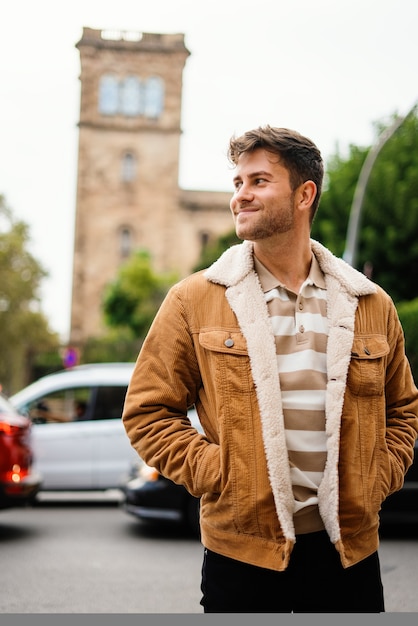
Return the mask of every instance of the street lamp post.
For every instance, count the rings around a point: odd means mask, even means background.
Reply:
[[[343,259],[352,266],[355,266],[357,254],[358,242],[358,235],[363,204],[364,197],[368,181],[373,167],[378,155],[385,143],[389,140],[410,114],[416,108],[416,103],[405,116],[397,117],[392,124],[382,132],[376,143],[369,151],[362,167],[356,187],[351,208],[347,232],[346,243],[346,247],[343,255]]]

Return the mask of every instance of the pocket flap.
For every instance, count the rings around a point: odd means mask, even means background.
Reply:
[[[359,359],[373,359],[383,357],[389,353],[389,345],[385,336],[381,335],[368,335],[358,336],[357,334],[354,338],[352,349],[352,356]]]
[[[202,330],[199,334],[199,342],[202,347],[209,350],[218,352],[234,354],[247,354],[247,345],[245,339],[241,333],[236,331],[230,331],[223,329],[211,329],[209,330]]]

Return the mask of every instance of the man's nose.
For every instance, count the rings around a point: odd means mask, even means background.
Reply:
[[[237,202],[245,202],[250,200],[253,198],[253,194],[248,184],[242,183],[238,189],[237,189],[235,194],[234,197],[235,198]]]

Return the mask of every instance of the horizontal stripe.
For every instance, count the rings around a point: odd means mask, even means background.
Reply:
[[[303,333],[305,341],[301,344],[300,340],[302,337],[301,333],[296,333],[296,332],[291,335],[285,335],[275,336],[276,354],[291,354],[294,352],[300,352],[308,349],[312,349],[318,352],[326,353],[327,345],[327,334],[316,334],[309,332]]]
[[[293,390],[295,391],[282,392],[282,401],[284,410],[295,409],[302,411],[317,410],[324,411],[325,405],[325,391],[305,391]]]
[[[325,372],[314,371],[310,370],[302,370],[294,372],[280,372],[280,386],[283,391],[306,391],[308,390],[317,391],[326,389],[327,377]]]
[[[300,430],[321,431],[325,431],[325,418],[324,411],[320,410],[300,410],[286,409],[285,414],[285,427],[295,431]]]
[[[290,354],[281,354],[277,355],[277,363],[279,372],[289,372],[300,371],[310,369],[325,373],[327,370],[326,355],[327,354],[308,349],[303,351]]]
[[[289,450],[289,460],[292,467],[297,468],[302,473],[308,472],[321,473],[324,471],[325,464],[327,455],[325,451],[312,453],[313,452],[304,452]]]
[[[294,504],[294,508],[293,510],[294,514],[308,506],[316,505],[318,503],[318,499],[317,496],[311,496],[306,499],[307,500],[300,501],[299,499],[295,499]]]
[[[317,313],[304,312],[296,312],[295,317],[296,323],[296,327],[298,330],[301,324],[304,326],[305,332],[309,332],[320,333],[328,334],[328,319],[325,317]]]
[[[304,299],[313,299],[325,301],[327,297],[327,293],[326,289],[322,289],[312,284],[304,285],[301,290],[301,294],[302,294]]]
[[[301,326],[303,326],[306,333],[310,332],[328,334],[328,320],[320,315],[312,313],[297,313],[292,316],[287,315],[283,316],[278,315],[270,316],[273,334],[279,336],[290,336],[299,332]]]
[[[277,299],[281,301],[282,302],[288,302],[290,299],[288,292],[285,289],[281,288],[275,288],[265,293],[265,301],[270,304],[273,300]],[[291,300],[295,300],[294,296]]]
[[[324,471],[327,454],[326,452],[301,452],[294,450],[289,450],[289,460],[293,466],[298,468],[300,472],[309,472],[320,473]],[[298,483],[300,483],[299,479]]]
[[[326,435],[324,431],[293,430],[286,428],[285,431],[285,435],[287,446],[289,451],[310,452],[308,451],[317,452],[322,452],[326,451]]]
[[[304,488],[312,491],[316,491],[321,481],[323,476],[323,472],[321,471],[316,472],[312,471],[301,472],[298,468],[292,467],[290,471],[293,484],[297,485],[300,489]]]
[[[321,300],[314,298],[309,299],[303,298],[281,298],[275,297],[267,302],[270,311],[272,316],[290,315],[295,312],[299,313],[316,314],[327,320],[327,315],[326,300]]]
[[[273,333],[274,335],[283,336],[291,336],[295,335],[296,331],[296,327],[294,313],[294,309],[291,315],[272,316],[270,317]]]
[[[305,300],[317,300],[326,302],[327,294],[326,289],[322,289],[315,286],[311,284],[307,285],[303,285],[298,295],[292,291],[288,290],[283,286],[279,285],[265,292],[265,297],[266,301],[269,301],[276,297],[282,299],[290,298],[296,300],[297,295]]]

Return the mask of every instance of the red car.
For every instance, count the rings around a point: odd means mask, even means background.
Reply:
[[[34,499],[41,486],[41,477],[32,471],[31,423],[27,418],[19,414],[5,397],[0,394],[0,510],[29,503]]]

